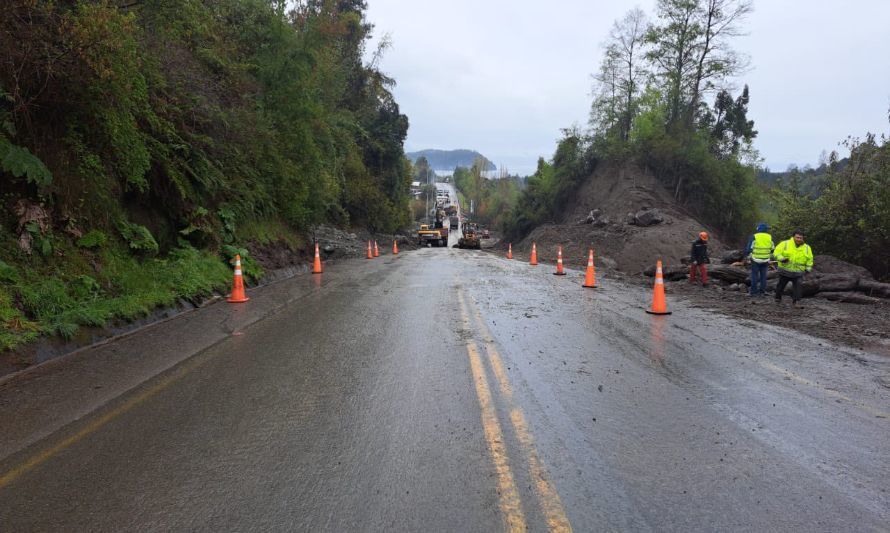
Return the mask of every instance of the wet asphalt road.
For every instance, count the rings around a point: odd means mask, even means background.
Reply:
[[[0,386],[0,422],[14,426],[16,401],[41,383],[41,373],[53,373],[76,421],[63,425],[58,412],[68,412],[57,399],[57,417],[21,406],[17,409],[60,426],[50,432],[35,422],[0,445],[0,531],[182,531],[493,531],[504,530],[649,531],[887,531],[890,519],[890,361],[780,329],[723,317],[668,300],[674,315],[656,318],[642,312],[650,297],[645,290],[600,277],[598,290],[583,290],[578,270],[558,278],[546,264],[535,268],[480,252],[433,248],[369,261],[347,261],[319,277],[302,276],[256,291],[254,302],[291,291],[300,292],[271,315],[242,328],[230,327],[223,339],[85,414],[77,385],[94,373],[65,360]],[[244,308],[219,304],[197,313],[217,313],[222,324]],[[143,334],[157,337],[175,329],[175,320]],[[191,335],[176,331],[171,342],[187,346]]]

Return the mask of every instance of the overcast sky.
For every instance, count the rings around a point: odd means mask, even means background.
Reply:
[[[653,19],[655,1],[555,0],[547,3],[527,0],[455,0],[441,1],[369,0],[368,18],[375,26],[375,40],[388,32],[393,42],[380,63],[382,70],[396,79],[395,96],[411,124],[405,150],[473,148],[514,172],[532,172],[538,156],[551,157],[562,128],[587,124],[592,85],[591,74],[597,70],[606,36],[613,22],[634,6],[639,6]],[[748,82],[751,92],[750,116],[760,134],[754,144],[772,170],[784,170],[790,164],[817,164],[821,150],[832,150],[847,136],[890,132],[887,116],[890,95],[890,0],[849,0],[843,3],[806,0],[754,0],[754,11],[744,23],[749,35],[736,39],[736,49],[750,56],[752,69],[736,80],[736,86]]]

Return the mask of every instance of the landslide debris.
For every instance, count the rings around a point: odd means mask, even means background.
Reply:
[[[738,317],[790,328],[836,342],[890,355],[890,285],[876,281],[866,269],[827,255],[816,255],[814,271],[804,283],[804,310],[792,309],[789,297],[778,308],[771,297],[753,298],[748,297],[749,269],[738,264],[744,260],[744,251],[728,248],[714,231],[675,202],[670,192],[651,174],[633,165],[602,164],[580,189],[560,219],[538,227],[512,248],[517,259],[527,260],[534,241],[540,262],[555,262],[557,246],[563,245],[565,266],[579,268],[586,264],[588,247],[593,247],[596,253],[596,268],[610,271],[625,282],[651,285],[657,259],[663,260],[668,299],[681,297],[695,305]],[[687,283],[690,245],[702,230],[710,232],[709,246],[711,287],[705,288]],[[771,271],[768,278],[768,287],[774,291],[778,273]],[[506,252],[508,241],[498,244],[498,253]]]
[[[726,248],[710,227],[697,219],[675,202],[670,192],[650,173],[636,165],[602,163],[579,190],[560,220],[538,227],[519,243],[514,243],[514,252],[528,256],[532,242],[536,243],[540,260],[555,260],[557,245],[563,245],[567,264],[586,262],[588,248],[594,247],[597,265],[630,273],[638,273],[655,264],[656,259],[662,259],[665,265],[680,265],[700,231],[711,232],[710,249],[712,257],[718,257]]]

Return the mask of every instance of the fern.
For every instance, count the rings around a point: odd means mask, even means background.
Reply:
[[[26,148],[14,145],[7,140],[4,136],[0,136],[0,169],[11,174],[15,177],[19,178],[25,176],[28,182],[43,188],[51,184],[53,178],[51,173],[42,161],[34,155]]]
[[[154,255],[158,253],[159,247],[157,242],[149,230],[143,226],[125,221],[121,221],[117,225],[119,232],[128,244],[131,250],[137,251],[149,255]]]

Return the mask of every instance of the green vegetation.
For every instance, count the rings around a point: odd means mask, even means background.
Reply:
[[[796,228],[805,231],[809,242],[817,254],[829,254],[866,267],[878,278],[890,279],[890,264],[887,259],[890,246],[890,139],[884,136],[878,139],[870,133],[864,140],[850,138],[842,144],[851,151],[849,159],[839,160],[836,153],[831,154],[815,195],[802,187],[810,184],[797,172],[790,172],[779,184],[772,197],[778,209],[778,221],[773,233],[780,238],[787,238]]]
[[[592,173],[598,161],[589,138],[575,128],[563,130],[563,138],[559,141],[556,152],[551,162],[539,159],[536,172],[528,178],[526,187],[515,201],[511,209],[505,216],[504,226],[508,239],[518,240],[539,225],[554,220],[566,208],[573,194]]]
[[[650,25],[642,11],[636,8],[615,24],[605,49],[591,110],[590,132],[566,131],[551,164],[542,161],[509,219],[507,228],[512,235],[519,237],[541,222],[557,218],[567,201],[601,161],[636,163],[651,171],[673,193],[676,201],[731,239],[741,238],[754,224],[760,199],[755,179],[756,154],[750,143],[757,134],[746,114],[750,96],[747,85],[736,98],[724,87],[728,79],[743,71],[744,63],[729,45],[730,38],[740,33],[739,24],[752,7],[748,0],[658,0],[656,21]],[[714,95],[714,105],[704,103],[708,95]]]
[[[96,325],[116,318],[129,319],[162,305],[224,287],[231,273],[225,261],[233,252],[246,252],[247,243],[300,247],[315,223],[354,225],[388,233],[408,224],[410,167],[402,148],[409,124],[390,93],[394,82],[375,67],[386,40],[369,65],[364,63],[365,44],[371,32],[364,0],[306,0],[295,4],[281,0],[147,0],[114,4],[106,0],[9,0],[0,11],[0,196],[3,207],[0,223],[0,336],[6,349],[46,332],[72,336],[79,325]],[[247,258],[244,271],[257,274],[260,268]]]
[[[484,225],[499,228],[504,226],[510,211],[516,203],[518,199],[523,180],[516,176],[505,176],[495,179],[487,179],[484,174],[488,161],[480,157],[474,161],[470,168],[460,167],[455,168],[453,176],[454,183],[459,193],[459,200],[465,213],[475,221]],[[474,214],[469,213],[471,199],[475,210]]]
[[[59,335],[70,340],[81,326],[101,326],[115,319],[127,321],[146,316],[156,307],[173,305],[183,297],[194,298],[225,290],[231,279],[231,269],[215,254],[188,247],[173,250],[165,258],[141,260],[130,255],[124,247],[110,248],[100,247],[94,251],[80,254],[60,242],[57,252],[74,263],[65,265],[60,262],[46,262],[41,259],[16,256],[16,251],[6,250],[22,267],[18,268],[6,262],[0,262],[0,320],[4,324],[0,331],[0,349],[10,349],[34,339],[40,334]]]

